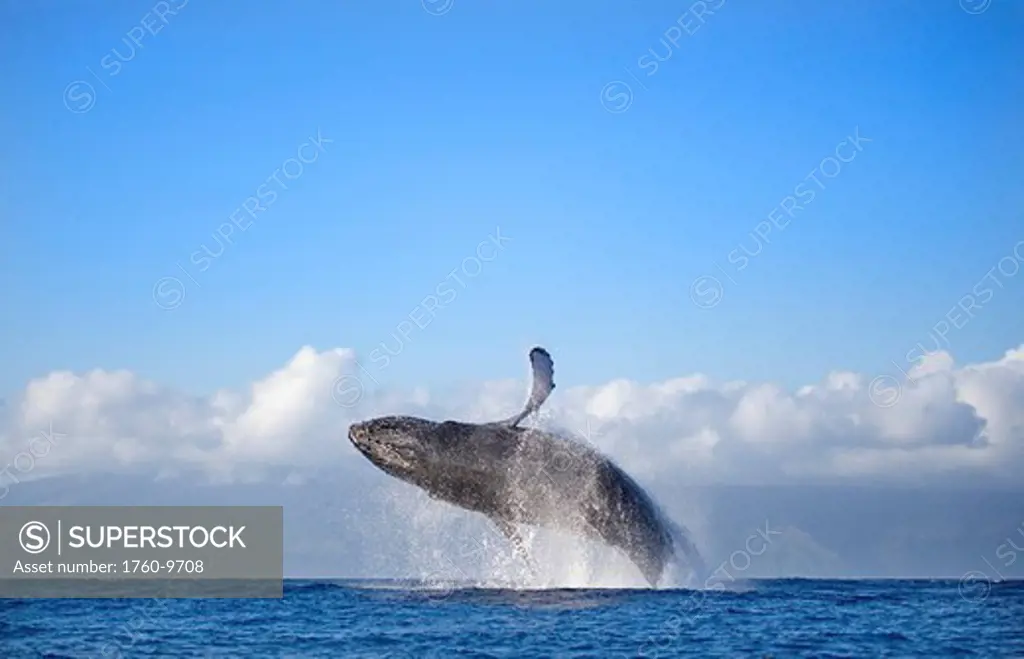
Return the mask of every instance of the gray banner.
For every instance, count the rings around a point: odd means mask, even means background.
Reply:
[[[38,507],[0,507],[0,598],[107,598],[281,598],[283,591],[283,509],[279,507],[106,507],[42,506]]]

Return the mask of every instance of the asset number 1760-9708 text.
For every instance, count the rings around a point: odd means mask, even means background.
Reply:
[[[172,560],[160,561],[155,560],[127,560],[123,561],[123,570],[127,573],[151,573],[155,574],[168,573],[202,573],[204,569],[203,560]]]

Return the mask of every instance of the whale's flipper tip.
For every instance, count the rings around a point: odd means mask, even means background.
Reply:
[[[530,353],[531,366],[534,379],[531,400],[537,400],[537,406],[539,407],[555,387],[553,376],[553,359],[547,350],[539,346],[533,348]]]
[[[540,346],[536,346],[529,353],[533,379],[529,398],[522,412],[508,420],[508,425],[514,428],[524,419],[541,407],[555,387],[553,376],[553,361],[548,351]]]

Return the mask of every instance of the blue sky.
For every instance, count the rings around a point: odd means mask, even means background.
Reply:
[[[447,13],[432,16],[418,2],[261,4],[205,3],[190,1],[131,53],[129,32],[143,21],[155,26],[151,2],[33,4],[0,2],[0,65],[6,98],[0,123],[5,150],[0,197],[1,393],[15,393],[31,378],[59,369],[126,368],[154,380],[198,393],[245,384],[280,366],[304,344],[371,353],[419,303],[499,227],[511,240],[424,329],[415,329],[380,380],[390,384],[430,384],[526,375],[526,350],[536,342],[552,349],[559,384],[599,383],[619,377],[652,381],[699,371],[721,378],[807,383],[836,368],[881,373],[919,342],[929,345],[931,329],[1024,237],[1023,6],[998,0],[981,14],[966,13],[957,2],[725,3],[669,50],[661,40],[678,19],[694,26],[690,2],[479,3],[457,0]],[[947,347],[961,363],[991,359],[1024,342],[1024,275],[1017,273],[964,326],[950,333]],[[718,270],[774,208],[857,128],[870,141],[742,272]],[[319,130],[332,142],[203,273],[189,259],[254,191]],[[691,302],[691,283],[708,273],[723,282],[722,302],[706,310]],[[167,276],[181,278],[187,291],[181,306],[164,311],[152,299],[156,282]],[[611,113],[601,103],[601,90],[612,80],[631,85],[633,101],[625,112]],[[664,57],[654,75],[639,65],[650,49]],[[84,112],[82,89],[77,80],[92,85],[94,105]],[[114,48],[126,59],[115,75],[107,64]]]

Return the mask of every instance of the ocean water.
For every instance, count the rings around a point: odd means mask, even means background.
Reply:
[[[0,600],[0,657],[391,657],[395,659],[437,657],[1024,657],[1024,582],[890,581],[789,580],[734,581],[726,590],[507,590],[468,588],[435,589],[400,581],[288,581],[282,600]]]

